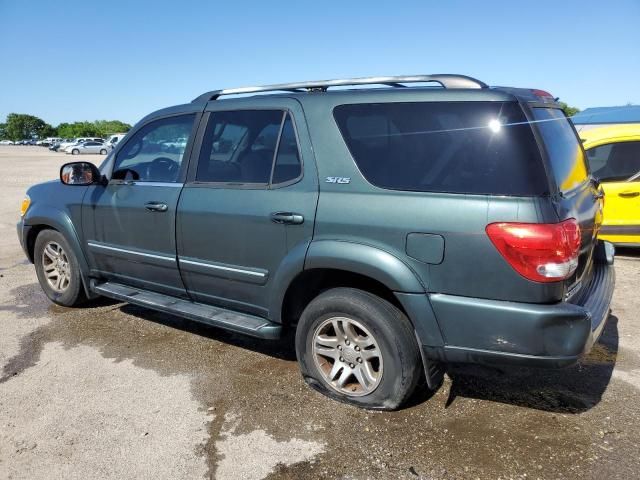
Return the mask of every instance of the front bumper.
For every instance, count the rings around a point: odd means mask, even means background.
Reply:
[[[29,231],[32,226],[24,225],[22,220],[16,225],[17,229],[17,233],[20,244],[25,254],[30,261],[32,261],[28,251],[27,240]]]
[[[430,300],[446,344],[442,347],[424,347],[426,356],[442,361],[453,362],[501,364],[513,364],[525,366],[560,367],[573,364],[583,355],[589,351],[601,334],[607,320],[615,283],[612,245],[602,242],[596,255],[591,279],[570,301],[551,304],[531,304],[479,299],[438,294],[431,295]]]

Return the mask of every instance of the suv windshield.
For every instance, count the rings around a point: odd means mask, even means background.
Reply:
[[[361,172],[370,183],[383,188],[408,191],[511,195],[523,196],[548,193],[548,186],[538,147],[531,128],[517,102],[416,102],[409,103],[352,104],[336,106],[334,116],[344,139]]]
[[[578,138],[569,121],[562,110],[549,108],[533,108],[533,114],[537,127],[541,134],[547,151],[551,168],[558,188],[563,192],[569,191],[585,182],[588,177],[583,151]]]

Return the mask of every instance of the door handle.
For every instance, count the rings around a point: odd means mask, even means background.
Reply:
[[[640,195],[640,192],[628,191],[623,191],[625,192],[621,192],[618,194],[620,197],[629,198],[636,197]]]
[[[305,221],[303,215],[291,212],[276,212],[271,214],[271,219],[274,223],[281,224],[301,224]]]
[[[145,204],[145,208],[150,211],[159,212],[166,212],[168,209],[168,205],[164,203],[160,202],[150,202]]]

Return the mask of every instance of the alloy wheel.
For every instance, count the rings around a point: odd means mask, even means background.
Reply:
[[[356,320],[345,317],[333,317],[323,321],[315,330],[313,336],[313,355],[316,366],[326,382],[334,389],[343,394],[350,396],[361,396],[371,394],[378,386],[382,378],[383,370],[383,359],[381,351],[376,340],[369,330]]]
[[[71,268],[69,260],[65,251],[58,243],[51,241],[46,244],[43,250],[42,257],[42,264],[46,280],[49,286],[57,293],[63,293],[69,287],[71,276]]]

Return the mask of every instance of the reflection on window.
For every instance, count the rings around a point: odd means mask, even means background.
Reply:
[[[216,112],[212,115],[204,138],[196,175],[196,182],[214,182],[248,184],[269,184],[277,140],[284,113],[279,110],[243,110],[241,111]]]
[[[546,108],[534,108],[534,117],[537,121],[536,125],[542,135],[556,182],[561,191],[565,192],[575,188],[585,182],[588,176],[585,162],[580,143],[568,120],[560,109]]]
[[[195,116],[193,113],[154,121],[143,127],[130,138],[118,154],[115,163],[112,179],[154,182],[174,182],[178,180],[186,144],[191,132]]]

